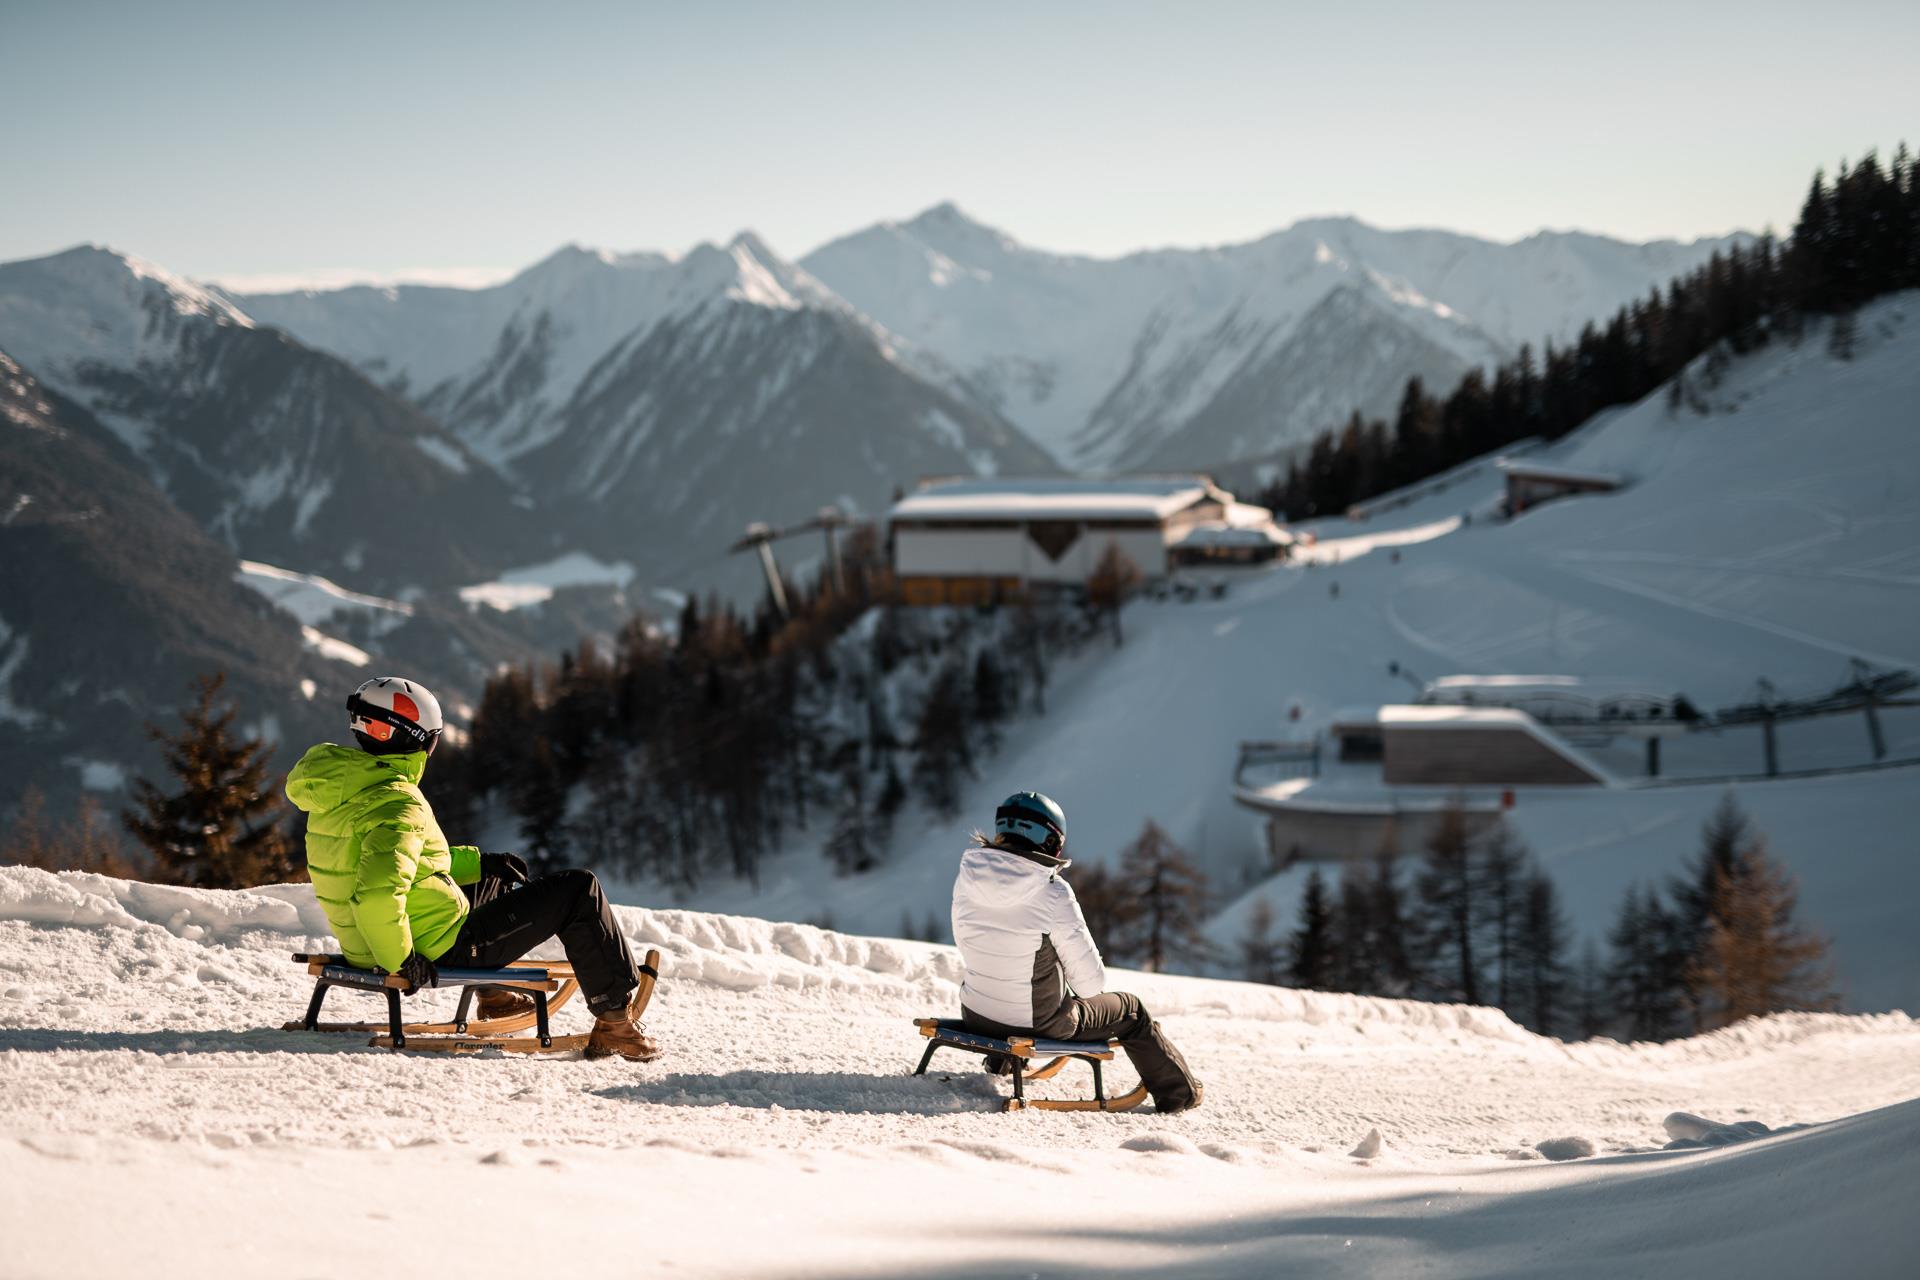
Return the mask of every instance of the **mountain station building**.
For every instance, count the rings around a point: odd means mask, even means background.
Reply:
[[[917,605],[978,604],[1022,596],[1033,589],[1082,589],[1112,545],[1148,579],[1166,578],[1183,564],[1263,564],[1283,557],[1291,540],[1266,509],[1241,503],[1202,475],[1171,475],[1116,478],[952,479],[928,481],[895,504],[888,517],[893,566],[904,602]]]

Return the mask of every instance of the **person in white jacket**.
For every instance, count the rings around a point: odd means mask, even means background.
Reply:
[[[1067,868],[1064,813],[1054,801],[1035,792],[1019,792],[998,806],[993,837],[976,832],[974,844],[963,853],[953,891],[952,930],[965,967],[961,1015],[969,1029],[992,1036],[1027,1035],[1074,1041],[1119,1040],[1160,1111],[1174,1112],[1199,1106],[1203,1088],[1136,996],[1106,990],[1106,970],[1069,883],[1059,874]]]

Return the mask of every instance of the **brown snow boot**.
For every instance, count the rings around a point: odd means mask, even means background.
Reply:
[[[500,988],[483,988],[478,994],[474,1014],[476,1021],[493,1021],[534,1014],[536,1002],[532,996],[516,990]]]
[[[643,1026],[632,1020],[624,1011],[616,1015],[597,1017],[591,1030],[584,1055],[590,1059],[618,1056],[634,1061],[649,1061],[660,1056],[662,1051],[656,1042],[645,1034]]]
[[[644,1026],[637,1019],[635,1005],[642,1006],[651,995],[650,986],[644,985],[634,993],[628,1005],[618,1013],[596,1016],[584,1054],[590,1059],[618,1056],[634,1061],[649,1061],[660,1056],[662,1051],[656,1042],[644,1033]]]

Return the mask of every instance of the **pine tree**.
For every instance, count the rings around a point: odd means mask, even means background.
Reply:
[[[1516,971],[1511,993],[1514,1004],[1507,1009],[1540,1035],[1553,1035],[1563,1022],[1568,993],[1569,977],[1566,955],[1568,926],[1552,880],[1538,871],[1525,879],[1522,909],[1513,952]]]
[[[123,812],[125,826],[152,855],[154,876],[162,882],[209,888],[240,888],[301,878],[305,874],[285,825],[286,811],[266,769],[272,747],[256,739],[236,737],[231,730],[237,713],[232,706],[215,707],[224,683],[224,673],[196,680],[195,703],[181,713],[182,728],[174,735],[149,724],[147,733],[161,745],[167,768],[180,788],[170,793],[142,778],[135,782],[136,808]]]
[[[546,738],[542,734],[527,745],[524,764],[516,775],[510,799],[514,811],[520,818],[519,828],[526,858],[537,863],[551,861],[563,848],[570,791],[567,777],[562,771]]]
[[[1374,970],[1372,990],[1379,995],[1402,997],[1412,995],[1416,978],[1411,941],[1415,932],[1415,926],[1408,908],[1406,890],[1401,880],[1399,855],[1388,845],[1375,857],[1373,871],[1368,883],[1368,914]]]
[[[1355,994],[1375,994],[1381,990],[1380,960],[1377,954],[1373,921],[1373,885],[1367,873],[1359,864],[1349,863],[1342,871],[1335,915],[1335,966],[1334,989]]]
[[[1287,977],[1291,986],[1324,991],[1335,989],[1338,971],[1338,960],[1333,912],[1327,898],[1325,883],[1318,868],[1314,868],[1309,875],[1301,901],[1299,925],[1289,937]]]
[[[1262,897],[1249,911],[1245,931],[1240,941],[1242,975],[1246,981],[1272,985],[1280,979],[1280,946],[1273,935],[1275,920],[1271,905]]]
[[[1704,1029],[1714,1029],[1747,1018],[1784,1010],[1825,1010],[1837,1007],[1825,939],[1796,925],[1797,889],[1791,876],[1768,855],[1763,841],[1757,840],[1741,853],[1732,871],[1718,873],[1706,932],[1688,967],[1688,985],[1695,995]]]
[[[1120,880],[1138,898],[1139,912],[1131,927],[1131,950],[1151,972],[1164,972],[1168,962],[1198,963],[1207,959],[1212,951],[1201,930],[1205,917],[1206,880],[1189,856],[1150,818],[1135,841],[1122,853]]]
[[[955,659],[943,665],[935,677],[922,708],[914,742],[916,754],[912,775],[917,794],[939,815],[950,818],[958,813],[962,783],[972,772],[972,750],[969,740],[969,707],[965,677]]]
[[[1473,1004],[1480,1003],[1481,973],[1474,942],[1482,918],[1477,899],[1478,887],[1463,805],[1457,799],[1444,807],[1427,841],[1425,862],[1416,882],[1423,977],[1438,997]]]
[[[849,738],[838,750],[835,758],[837,785],[834,820],[825,851],[838,872],[843,875],[862,873],[872,869],[880,862],[880,846],[874,813],[869,808],[858,740]]]
[[[1525,899],[1529,889],[1525,868],[1528,851],[1502,820],[1489,835],[1480,858],[1477,889],[1481,900],[1487,938],[1493,1004],[1513,1015],[1522,1003],[1518,996],[1518,944],[1526,909]]]
[[[1604,1033],[1613,1019],[1607,971],[1595,942],[1590,937],[1583,946],[1574,981],[1574,1017],[1576,1034],[1579,1039],[1591,1039]]]
[[[1632,1040],[1663,1040],[1678,1034],[1682,1028],[1684,996],[1677,974],[1674,921],[1653,889],[1630,885],[1608,939],[1613,951],[1607,972],[1611,1002],[1617,1011],[1625,1034]]]
[[[893,821],[908,798],[906,788],[894,763],[889,759],[877,803],[877,811],[885,825],[884,830],[890,832]]]
[[[982,647],[975,662],[972,685],[973,701],[973,719],[981,728],[985,742],[989,749],[997,748],[999,741],[998,725],[1005,719],[1008,712],[1007,680],[1003,668],[991,648]]]

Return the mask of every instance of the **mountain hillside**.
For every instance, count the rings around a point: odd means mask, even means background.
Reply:
[[[785,524],[834,501],[870,514],[921,475],[1050,470],[1050,460],[995,413],[928,381],[902,359],[891,339],[808,275],[745,233],[723,248],[705,244],[683,257],[598,254],[570,247],[493,289],[400,288],[244,297],[248,314],[338,353],[419,406],[555,510],[568,541],[651,573],[714,557],[749,519]]]
[[[256,324],[230,302],[134,258],[89,246],[40,259],[0,265],[0,343],[36,376],[87,408],[129,448],[151,480],[207,531],[241,554],[316,572],[352,573],[360,584],[380,590],[471,582],[513,564],[539,558],[550,546],[508,485],[437,422],[375,386],[336,359]]]
[[[1205,250],[1159,250],[1107,260],[1030,249],[945,203],[903,223],[885,222],[824,246],[802,259],[802,266],[855,306],[944,366],[953,381],[1018,424],[1067,466],[1082,470],[1218,464],[1302,441],[1353,411],[1388,414],[1411,373],[1447,386],[1468,368],[1511,355],[1522,344],[1563,338],[1699,263],[1730,240],[1634,245],[1581,234],[1543,233],[1509,246],[1438,231],[1383,231],[1349,218],[1311,219],[1250,243]],[[1334,316],[1320,310],[1337,293]]]
[[[238,584],[233,553],[209,538],[148,481],[125,446],[81,408],[41,384],[0,352],[0,810],[5,812],[27,786],[39,786],[55,807],[84,787],[114,793],[130,773],[155,769],[159,760],[143,729],[147,721],[169,722],[195,677],[223,669],[242,724],[267,733],[312,736],[336,729],[336,691],[354,681],[351,666],[313,650],[297,621]],[[330,694],[321,708],[312,701],[321,686]]]

